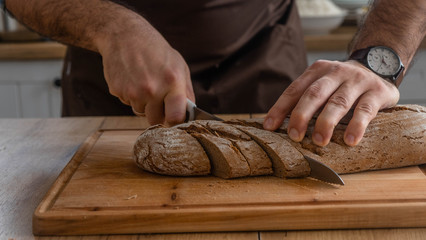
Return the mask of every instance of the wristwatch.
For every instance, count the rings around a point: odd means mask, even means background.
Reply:
[[[399,57],[396,52],[392,49],[388,47],[382,46],[373,46],[366,48],[357,50],[353,52],[349,58],[349,60],[357,60],[373,72],[383,78],[388,80],[397,86],[397,80],[400,75],[404,70],[405,68]]]

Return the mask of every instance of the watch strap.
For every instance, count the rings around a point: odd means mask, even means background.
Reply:
[[[372,47],[366,47],[368,48],[359,49],[355,51],[350,55],[349,60],[353,60],[362,61],[362,63],[366,63],[364,61],[366,60],[366,56]]]

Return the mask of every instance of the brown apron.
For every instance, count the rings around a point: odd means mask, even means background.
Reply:
[[[300,22],[294,0],[204,0],[192,1],[158,0],[132,1],[128,0],[127,4],[145,17],[185,59],[189,66],[197,103],[198,106],[212,113],[263,113],[268,111],[291,81],[303,72],[307,65],[306,56]],[[102,58],[99,54],[75,47],[69,47],[65,58],[62,83],[63,95],[63,116],[118,115],[133,115],[130,107],[123,104],[115,97],[109,94],[108,87],[103,76]]]

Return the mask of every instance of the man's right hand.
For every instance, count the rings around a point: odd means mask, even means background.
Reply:
[[[103,60],[104,74],[111,94],[117,97],[124,103],[131,106],[135,113],[145,113],[150,124],[163,123],[167,125],[173,125],[184,121],[187,98],[193,101],[195,100],[188,67],[181,55],[169,45],[159,32],[152,27],[141,15],[123,6],[110,1],[87,0],[83,1],[77,0],[6,0],[6,6],[19,20],[34,30],[57,41],[98,52],[102,55]]]
[[[184,121],[187,98],[195,100],[188,66],[180,54],[170,46],[164,38],[153,28],[147,22],[143,22],[144,28],[131,28],[123,29],[118,36],[115,34],[108,38],[99,41],[98,49],[103,58],[104,74],[111,94],[119,98],[123,103],[131,106],[135,114],[139,115],[144,112],[150,124],[154,124],[163,123],[167,125],[174,125]]]

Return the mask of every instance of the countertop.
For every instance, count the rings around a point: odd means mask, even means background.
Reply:
[[[126,126],[128,128],[136,128],[146,124],[146,119],[134,117],[78,117],[74,118],[38,119],[0,119],[0,186],[0,239],[58,239],[54,237],[35,237],[32,233],[32,214],[61,171],[65,166],[82,143],[90,134],[99,129],[108,129]],[[410,228],[408,229],[374,229],[346,230],[296,231],[250,232],[193,233],[177,234],[159,234],[108,236],[77,236],[63,237],[59,239],[151,239],[201,239],[205,240],[214,239],[258,239],[267,240],[290,239],[326,239],[331,240],[336,239],[423,239],[426,234],[426,228]]]
[[[19,42],[6,42],[0,43],[0,60],[32,60],[55,59],[61,59],[64,57],[66,50],[66,46],[62,44],[50,41],[32,41],[28,42],[23,41]],[[345,26],[337,29],[326,35],[308,35],[304,37],[306,48],[308,52],[325,51],[346,51],[348,45],[352,39],[357,29],[353,26]],[[422,42],[421,48],[426,48],[426,40]]]

